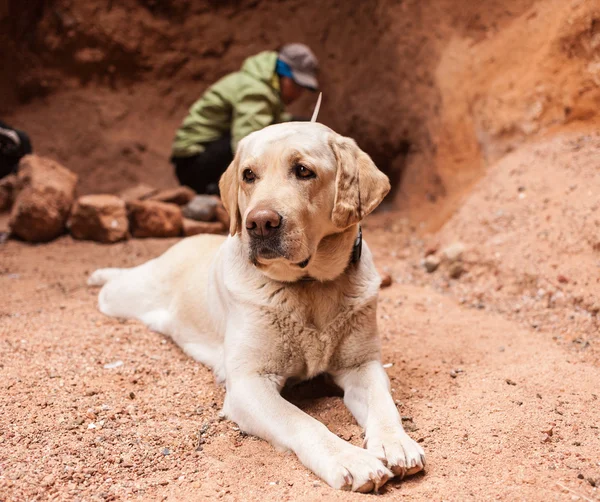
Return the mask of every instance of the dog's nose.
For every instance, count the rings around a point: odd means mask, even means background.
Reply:
[[[282,218],[277,212],[269,209],[262,209],[258,208],[251,211],[248,215],[246,221],[246,227],[250,235],[254,237],[261,237],[265,238],[274,235],[280,227]]]

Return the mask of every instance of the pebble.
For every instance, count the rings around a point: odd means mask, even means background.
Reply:
[[[506,383],[509,385],[515,386],[518,385],[514,381],[510,379],[506,379]]]
[[[465,271],[465,270],[462,264],[457,262],[452,264],[449,269],[449,277],[453,279],[457,279],[461,277]]]
[[[465,246],[460,242],[456,242],[445,248],[442,252],[444,256],[448,261],[453,262],[460,260],[465,250]]]
[[[55,484],[55,479],[53,475],[51,473],[43,478],[41,484],[45,487],[49,487]]]
[[[383,274],[381,277],[381,281],[380,286],[381,288],[385,288],[391,286],[392,282],[392,278],[390,274]]]
[[[433,254],[431,254],[427,256],[423,262],[423,265],[427,273],[432,273],[436,271],[439,266],[441,261],[439,257]]]
[[[164,449],[163,447],[162,454],[165,456],[167,456],[171,454],[171,453],[170,449],[165,447]]]
[[[124,365],[123,361],[119,360],[114,362],[105,364],[103,367],[105,368],[103,369],[114,369]]]

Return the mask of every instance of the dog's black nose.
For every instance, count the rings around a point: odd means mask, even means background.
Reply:
[[[280,227],[282,218],[278,213],[269,209],[258,208],[251,211],[248,215],[246,221],[246,227],[249,234],[253,237],[259,237],[266,238],[275,234]]]

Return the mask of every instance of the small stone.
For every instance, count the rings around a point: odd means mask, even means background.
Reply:
[[[125,468],[130,468],[134,466],[134,465],[130,457],[127,456],[120,459],[120,465]]]
[[[441,261],[439,257],[434,254],[427,255],[423,262],[423,265],[425,269],[428,273],[432,273],[436,271],[437,270],[439,266]]]
[[[444,249],[442,253],[445,259],[450,262],[454,262],[460,260],[465,250],[465,245],[459,242],[455,242],[449,246]]]
[[[183,232],[186,237],[201,234],[223,234],[228,230],[220,221],[210,222],[198,221],[187,218],[183,218]]]
[[[134,237],[177,237],[182,233],[183,223],[182,213],[180,207],[174,204],[165,203],[157,201],[136,201],[128,204],[129,216],[131,227],[131,232]]]
[[[449,271],[449,277],[453,279],[457,279],[461,277],[464,274],[465,270],[462,264],[458,262],[455,262],[450,266]]]
[[[26,241],[35,242],[47,242],[63,234],[66,228],[67,219],[74,199],[77,177],[74,173],[53,160],[35,155],[27,155],[20,160],[18,178],[18,190],[11,213],[9,225],[13,234]]]
[[[593,487],[596,487],[597,485],[597,480],[590,477],[588,477],[587,480],[589,484]]]
[[[171,454],[171,452],[169,448],[165,447],[164,449],[163,447],[162,454],[165,456],[167,456]]]
[[[577,477],[579,479],[585,479],[584,475],[581,473],[579,473]]]
[[[51,474],[47,474],[42,480],[41,484],[42,486],[47,488],[50,487],[55,484],[55,477]]]
[[[126,239],[129,227],[125,201],[113,195],[89,195],[80,197],[73,206],[68,224],[69,230],[75,239],[90,240],[105,243],[111,243]]]
[[[509,385],[515,386],[518,385],[514,381],[510,379],[506,379],[506,383]]]
[[[218,197],[210,195],[196,195],[189,203],[184,206],[183,211],[183,215],[187,218],[198,221],[210,222],[215,220],[217,215],[217,206],[222,203]]]
[[[600,302],[596,301],[590,301],[585,307],[587,311],[593,315],[597,315],[600,311]]]
[[[384,273],[386,274],[382,274],[381,279],[380,288],[385,288],[391,286],[392,282],[392,278],[390,274]]]
[[[453,378],[457,378],[458,374],[455,370],[451,370],[450,372],[450,376]]]
[[[196,196],[196,192],[192,189],[186,186],[180,186],[175,188],[160,191],[147,198],[147,200],[153,200],[168,203],[176,204],[182,206],[188,204]]]
[[[114,362],[105,364],[103,367],[105,368],[103,369],[114,369],[124,365],[123,361],[119,360]]]
[[[565,276],[561,274],[557,276],[557,279],[559,283],[566,284],[569,282],[569,279]]]
[[[132,400],[135,399],[135,394],[134,392],[130,392],[129,394],[129,398]]]

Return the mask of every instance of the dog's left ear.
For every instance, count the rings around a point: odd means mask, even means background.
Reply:
[[[238,197],[239,184],[238,173],[238,154],[236,156],[227,169],[220,178],[219,187],[221,197],[224,207],[229,215],[230,223],[229,233],[232,236],[241,231],[241,215],[239,210]]]
[[[369,214],[378,206],[389,191],[391,187],[387,176],[378,169],[370,157],[358,147],[354,140],[334,134],[329,141],[337,161],[336,185],[334,206],[332,214],[332,221],[336,227],[343,229],[357,223]]]

